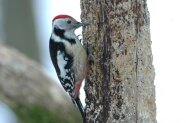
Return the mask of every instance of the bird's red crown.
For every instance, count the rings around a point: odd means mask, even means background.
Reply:
[[[52,22],[56,20],[57,19],[72,18],[71,16],[67,15],[58,15],[54,17],[52,21]]]

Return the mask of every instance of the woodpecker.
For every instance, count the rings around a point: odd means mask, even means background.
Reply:
[[[50,38],[49,45],[50,56],[55,69],[58,77],[64,89],[70,96],[72,100],[76,107],[78,107],[83,119],[83,122],[85,123],[85,118],[84,111],[83,107],[79,98],[79,92],[82,82],[86,76],[87,72],[87,55],[85,50],[81,42],[75,34],[74,32],[78,27],[89,25],[86,23],[78,22],[72,17],[68,15],[57,15],[52,21],[52,33]]]

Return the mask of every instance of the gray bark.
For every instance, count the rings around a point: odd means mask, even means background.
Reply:
[[[154,82],[154,78],[155,74],[153,65],[152,64],[152,56],[149,23],[149,14],[146,3],[146,0],[115,0],[111,1],[107,0],[95,0],[93,1],[81,0],[82,20],[90,23],[90,26],[84,29],[83,33],[84,39],[84,43],[87,47],[90,59],[94,59],[90,62],[89,71],[85,86],[86,98],[86,117],[87,123],[156,123],[155,89]]]

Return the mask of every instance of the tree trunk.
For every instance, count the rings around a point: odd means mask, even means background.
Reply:
[[[3,16],[4,18],[3,9],[3,3],[2,5],[3,1],[4,0],[0,0],[0,43],[5,40],[4,37],[4,25]]]
[[[36,34],[35,24],[33,16],[32,7],[32,0],[1,0],[2,5],[0,5],[4,8],[0,8],[3,10],[2,15],[3,18],[0,17],[0,21],[1,20],[5,23],[0,22],[1,23],[3,24],[2,29],[3,27],[3,41],[4,41],[9,45],[14,47],[28,56],[39,62],[41,61],[40,56],[40,51],[38,47],[38,40]]]
[[[84,29],[83,33],[84,37],[84,44],[86,45],[89,56],[92,59],[89,65],[89,71],[85,86],[86,98],[86,117],[87,123],[156,123],[155,89],[154,84],[154,77],[155,75],[154,68],[152,64],[152,57],[149,24],[149,15],[146,3],[146,0],[96,0],[92,1],[86,0],[81,0],[82,20],[91,23],[88,27]]]

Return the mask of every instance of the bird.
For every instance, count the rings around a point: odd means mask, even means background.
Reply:
[[[85,115],[83,107],[81,101],[79,97],[79,91],[81,87],[82,82],[85,78],[87,74],[88,65],[87,60],[87,53],[81,42],[78,37],[77,35],[76,37],[75,31],[76,29],[83,26],[84,27],[88,25],[88,23],[83,22],[79,22],[69,15],[65,15],[61,14],[54,17],[52,21],[52,31],[49,42],[49,47],[50,57],[60,82],[64,89],[69,95],[71,97],[72,101],[77,108],[78,106],[78,108],[80,112],[84,123],[85,123]]]

